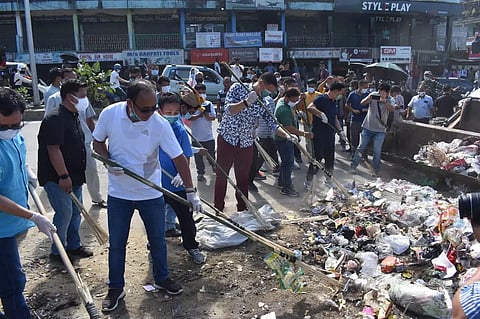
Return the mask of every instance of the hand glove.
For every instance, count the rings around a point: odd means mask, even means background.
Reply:
[[[38,185],[38,180],[36,175],[33,171],[29,166],[27,163],[26,168],[28,179],[28,183],[32,185],[35,189]]]
[[[257,92],[252,91],[250,92],[249,92],[245,100],[249,106],[257,101],[258,97],[256,93]]]
[[[188,202],[190,202],[192,206],[190,209],[191,211],[195,212],[200,213],[203,211],[200,199],[197,194],[196,192],[188,192],[190,193],[186,193],[186,195]]]
[[[287,141],[292,142],[294,144],[298,143],[299,139],[296,135],[292,134],[288,134],[287,138],[286,136]]]
[[[123,168],[116,166],[110,166],[106,165],[108,172],[114,175],[119,176],[123,174],[124,174],[124,172]]]
[[[34,222],[40,231],[48,236],[50,240],[54,240],[52,238],[52,232],[56,232],[56,227],[44,216],[38,213],[34,212],[32,212],[33,214],[30,220]]]
[[[347,138],[344,132],[342,131],[339,132],[340,139],[341,139],[346,142],[348,143]]]
[[[180,175],[177,172],[177,174],[171,181],[171,185],[172,185],[177,188],[182,185],[183,185],[183,181]]]
[[[282,86],[284,85],[278,87],[278,93],[279,95],[283,95],[285,92],[285,88]]]
[[[320,115],[320,118],[323,123],[328,123],[328,119],[325,113],[322,112]]]

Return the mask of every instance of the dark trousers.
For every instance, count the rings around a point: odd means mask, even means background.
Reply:
[[[277,140],[276,142],[277,148],[280,154],[282,160],[279,179],[279,185],[281,185],[284,190],[293,189],[292,184],[292,178],[291,178],[294,162],[294,144],[288,141],[284,140]]]
[[[5,313],[5,318],[16,318],[27,319],[31,318],[30,313],[23,294],[25,286],[26,278],[22,268],[18,251],[17,241],[16,237],[8,237],[4,238],[0,238],[0,273],[2,274],[0,277],[0,298],[2,302]],[[0,317],[4,317],[0,311]]]
[[[332,173],[334,166],[335,142],[335,135],[329,134],[328,135],[319,133],[315,133],[314,132],[315,136],[313,140],[314,156],[317,161],[321,162],[323,158],[325,161],[324,167],[328,172]],[[307,180],[309,181],[313,180],[313,176],[318,172],[318,168],[311,162],[307,174]]]
[[[278,161],[277,148],[274,139],[269,137],[270,138],[259,138],[259,143],[278,166],[279,160]],[[252,162],[250,170],[249,179],[249,183],[253,182],[254,178],[259,170],[262,166],[265,161],[259,153],[254,143],[254,148],[252,156]]]
[[[196,235],[196,226],[194,221],[192,212],[190,211],[189,207],[165,195],[165,203],[170,205],[175,212],[179,222],[181,232],[183,247],[188,250],[189,249],[197,249],[199,245],[195,239]],[[186,191],[173,192],[182,198],[186,199]]]
[[[248,181],[252,158],[253,146],[242,148],[238,145],[234,146],[224,140],[221,135],[218,135],[217,142],[217,162],[218,166],[216,170],[216,174],[214,194],[214,206],[221,211],[224,209],[227,184],[227,177],[219,170],[220,166],[228,175],[233,165],[237,186],[248,199]],[[246,205],[239,194],[235,194],[237,201],[237,210],[242,211],[246,210]]]
[[[215,142],[214,140],[210,140],[208,141],[202,141],[201,140],[200,145],[194,142],[194,146],[206,148],[208,152],[214,160],[215,158]],[[204,161],[203,156],[195,152],[194,157],[198,175],[204,175],[205,173],[205,165]],[[215,162],[210,161],[207,157],[209,163],[211,166],[213,171],[215,171]]]

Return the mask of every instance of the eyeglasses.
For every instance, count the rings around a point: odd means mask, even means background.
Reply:
[[[0,125],[0,131],[13,130],[18,130],[24,127],[24,123],[23,121],[21,122],[16,124],[10,125]]]
[[[155,106],[148,108],[141,108],[137,105],[135,101],[132,100],[133,103],[139,111],[139,112],[143,114],[147,114],[152,113],[158,110],[159,108],[157,104]]]

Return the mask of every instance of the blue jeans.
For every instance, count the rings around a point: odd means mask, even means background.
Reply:
[[[0,298],[2,302],[5,313],[5,318],[26,319],[31,318],[30,313],[23,295],[23,291],[25,287],[26,278],[23,272],[18,251],[17,240],[15,237],[9,237],[5,238],[0,238],[0,273],[2,274],[0,277]],[[0,313],[0,318],[4,318],[1,312]]]
[[[125,286],[124,275],[125,269],[126,247],[129,234],[131,220],[135,209],[139,212],[145,227],[150,248],[153,265],[153,276],[156,283],[163,281],[168,277],[167,252],[167,248],[165,238],[165,202],[163,197],[146,200],[135,201],[117,198],[108,195],[107,205],[109,236],[109,288],[121,288]]]
[[[167,202],[165,209],[165,231],[171,230],[176,228],[176,215],[174,210]]]
[[[281,161],[279,181],[279,185],[281,185],[283,189],[288,189],[288,188],[292,189],[292,181],[291,176],[293,168],[294,162],[294,144],[288,141],[284,140],[275,140],[276,146],[280,155]]]
[[[55,182],[47,182],[44,187],[51,205],[55,212],[53,222],[57,229],[57,233],[61,240],[66,250],[74,250],[81,247],[81,242],[79,232],[81,220],[81,214],[77,207],[68,194],[61,189]],[[73,186],[72,191],[82,203],[82,186]],[[59,254],[58,249],[54,244],[52,244],[51,253],[57,255]]]
[[[351,166],[352,168],[356,168],[359,164],[362,154],[365,154],[367,148],[371,141],[373,142],[373,161],[372,165],[377,173],[380,169],[381,152],[386,133],[384,132],[379,132],[371,131],[363,127],[360,138],[360,145],[354,155]]]

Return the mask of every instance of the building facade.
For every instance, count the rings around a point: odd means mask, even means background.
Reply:
[[[76,52],[88,61],[164,64],[169,63],[211,64],[217,56],[220,60],[229,60],[236,55],[245,65],[256,65],[270,61],[277,62],[289,58],[306,69],[306,76],[314,75],[320,60],[338,74],[358,63],[367,63],[381,60],[399,62],[407,69],[416,66],[441,69],[448,61],[448,56],[451,46],[453,19],[461,14],[463,8],[460,0],[428,1],[416,1],[306,0],[302,1],[284,0],[164,0],[160,1],[124,0],[63,0],[56,1],[30,0],[35,51],[38,64],[54,64],[59,62],[59,55],[66,51]],[[0,46],[5,46],[9,59],[27,62],[24,9],[22,0],[0,2]],[[399,53],[411,52],[409,61]]]

